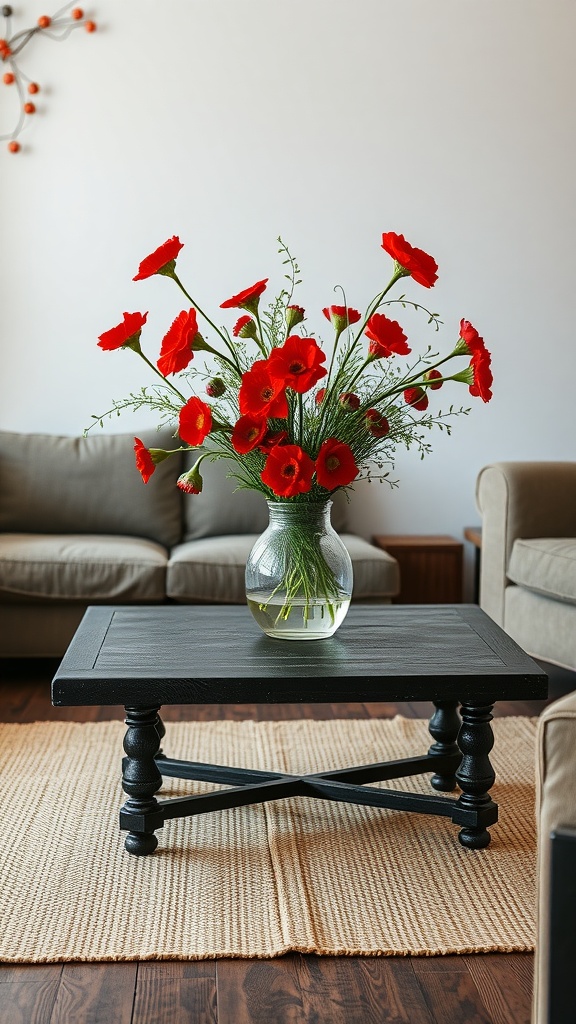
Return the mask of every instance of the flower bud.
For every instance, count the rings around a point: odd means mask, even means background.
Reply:
[[[221,378],[213,377],[206,385],[205,390],[208,396],[212,398],[217,398],[223,395],[226,390],[226,386]]]
[[[305,317],[305,310],[301,307],[297,305],[290,305],[286,307],[285,317],[287,332],[289,335],[294,327],[301,323]]]
[[[326,388],[321,388],[316,392],[315,396],[315,402],[318,406],[323,402],[326,392]]]
[[[366,428],[371,435],[378,438],[384,437],[390,432],[390,427],[388,419],[378,409],[372,408],[366,411],[365,418]]]
[[[256,324],[254,320],[249,315],[244,315],[237,320],[232,332],[235,337],[240,337],[243,339],[255,339],[257,335]]]
[[[341,405],[345,410],[350,412],[357,411],[360,405],[360,399],[356,394],[349,392],[344,392],[339,397],[339,401]]]
[[[200,494],[203,488],[203,479],[199,471],[199,459],[192,468],[192,469],[185,473],[180,475],[177,481],[177,487],[184,492],[190,494]]]
[[[419,411],[425,411],[429,403],[428,398],[424,390],[421,387],[417,386],[406,389],[403,393],[403,396],[406,403]]]
[[[429,381],[429,386],[432,390],[436,390],[442,387],[443,382],[443,378],[441,372],[436,369],[432,369],[424,374],[424,380]]]

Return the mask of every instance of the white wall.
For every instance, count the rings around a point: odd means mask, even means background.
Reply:
[[[396,230],[437,258],[441,276],[432,292],[407,281],[406,293],[438,310],[446,324],[440,345],[451,347],[462,315],[476,324],[493,353],[494,399],[488,406],[474,400],[469,418],[456,421],[451,439],[435,433],[433,454],[422,464],[411,451],[398,459],[399,490],[365,485],[354,509],[361,531],[452,533],[477,520],[473,491],[479,467],[493,459],[574,459],[574,384],[576,364],[571,297],[576,274],[575,7],[573,0],[354,0],[171,0],[163,5],[151,0],[99,0],[88,12],[100,25],[95,35],[77,31],[62,45],[36,38],[22,56],[22,68],[44,85],[34,123],[22,137],[23,151],[15,157],[0,150],[2,269],[0,428],[77,434],[110,400],[149,380],[132,353],[102,354],[95,337],[118,321],[123,310],[150,310],[148,339],[159,339],[182,304],[174,284],[161,278],[132,283],[140,259],[173,233],[185,241],[178,268],[205,308],[217,315],[221,300],[264,275],[281,284],[275,239],[280,233],[297,255],[305,278],[299,299],[309,312],[335,300],[331,287],[343,283],[350,303],[362,308],[387,278],[391,263],[379,246],[382,231]],[[438,392],[437,405],[466,401],[467,389]],[[7,129],[9,91],[1,87],[0,131]],[[415,349],[430,338],[423,322],[410,338]],[[15,31],[44,11],[38,7],[13,22]],[[132,432],[137,422],[129,415],[110,427]],[[312,326],[329,336],[320,318]]]

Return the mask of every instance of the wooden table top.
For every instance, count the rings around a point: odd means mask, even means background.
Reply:
[[[352,605],[344,622],[335,635],[327,640],[297,641],[272,640],[262,633],[245,606],[182,605],[150,606],[96,606],[88,609],[51,684],[53,705],[125,704],[130,705],[197,703],[271,703],[361,701],[458,700],[537,699],[547,697],[547,675],[477,605]]]

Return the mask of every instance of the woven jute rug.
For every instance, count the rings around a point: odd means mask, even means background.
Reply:
[[[159,832],[160,844],[154,855],[138,859],[125,852],[117,812],[124,799],[120,784],[123,723],[49,723],[0,725],[0,809],[4,829],[0,857],[0,960],[8,962],[86,961],[276,956],[292,950],[337,955],[423,955],[532,950],[535,936],[534,719],[504,718],[493,722],[496,740],[492,760],[498,776],[492,794],[500,806],[500,822],[492,828],[492,844],[484,851],[466,851],[457,841],[458,827],[445,818],[329,802],[302,797],[171,821]],[[169,723],[164,747],[170,757],[296,772],[319,771],[424,753],[430,743],[426,721],[397,717],[391,720]],[[168,779],[159,797],[209,790],[210,785]],[[394,781],[393,787],[432,793],[426,776]]]

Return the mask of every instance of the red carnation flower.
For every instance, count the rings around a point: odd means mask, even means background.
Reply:
[[[175,261],[183,245],[177,236],[173,236],[143,260],[140,264],[137,275],[132,279],[135,281],[145,279],[157,273],[167,275],[173,273],[175,265]]]
[[[367,322],[365,333],[370,342],[368,351],[370,359],[386,358],[394,354],[405,355],[409,354],[411,350],[407,344],[407,338],[398,322],[390,319],[383,314],[374,313]]]
[[[421,387],[417,386],[406,389],[403,393],[405,402],[419,411],[424,411],[428,407],[429,401],[425,392]]]
[[[314,339],[291,335],[282,346],[274,349],[268,359],[270,372],[298,393],[304,393],[310,390],[328,372],[321,365],[326,359],[325,354],[320,348]]]
[[[154,472],[156,467],[151,455],[149,451],[139,438],[134,438],[134,449],[136,461],[136,468],[140,473],[144,483],[147,483]]]
[[[352,451],[347,444],[334,438],[328,438],[321,445],[316,462],[316,476],[318,484],[326,489],[331,491],[339,487],[346,486],[352,482],[358,474],[359,470]]]
[[[493,382],[493,376],[491,370],[491,355],[485,348],[481,348],[473,353],[470,365],[474,373],[474,383],[469,386],[469,391],[472,396],[481,398],[486,404],[492,397],[491,387]]]
[[[271,374],[269,366],[269,360],[256,360],[250,370],[243,374],[242,381],[239,391],[239,402],[240,412],[255,419],[280,418],[286,418],[288,414],[288,404],[285,392],[285,383]]]
[[[315,467],[311,458],[297,445],[280,445],[274,446],[267,458],[264,469],[261,474],[261,479],[277,496],[290,498],[300,493],[304,493],[310,490]]]
[[[334,305],[329,307],[323,308],[322,312],[327,319],[331,321],[336,332],[339,336],[348,326],[358,322],[361,318],[360,312],[352,308],[345,306]]]
[[[212,428],[212,416],[210,407],[196,396],[190,398],[184,407],[180,410],[178,434],[183,441],[194,447],[201,445]]]
[[[286,439],[288,435],[286,430],[278,431],[272,431],[268,430],[258,448],[258,450],[264,454],[268,455],[275,446],[283,443]]]
[[[369,433],[376,438],[381,438],[387,435],[390,430],[389,422],[385,415],[375,408],[371,408],[366,411],[365,418],[366,426]]]
[[[231,439],[234,449],[240,454],[245,454],[257,447],[267,431],[267,424],[266,420],[257,420],[244,414],[236,423],[233,429]]]
[[[442,387],[443,381],[442,373],[436,369],[432,369],[424,374],[424,379],[429,382],[429,386],[432,390],[436,390]]]
[[[415,281],[428,288],[433,286],[437,279],[437,273],[438,267],[436,262],[432,257],[422,250],[411,246],[405,239],[403,235],[392,232],[382,234],[382,247],[396,262],[404,271],[405,276],[412,276]]]
[[[258,282],[252,286],[233,296],[221,304],[220,308],[243,308],[254,314],[256,313],[258,307],[260,295],[265,291],[268,280],[268,278]]]
[[[483,339],[478,332],[469,321],[462,319],[460,323],[460,338],[464,341],[467,348],[470,353],[471,354],[479,349],[485,348]]]
[[[134,313],[129,313],[125,312],[123,315],[123,322],[99,336],[98,346],[105,350],[114,350],[124,346],[128,346],[139,350],[139,341],[141,330],[147,319],[148,313],[142,314],[138,312]]]
[[[162,341],[160,356],[157,363],[158,368],[164,376],[176,373],[186,368],[193,357],[194,343],[199,334],[195,309],[191,308],[188,312],[184,310],[176,317]]]

